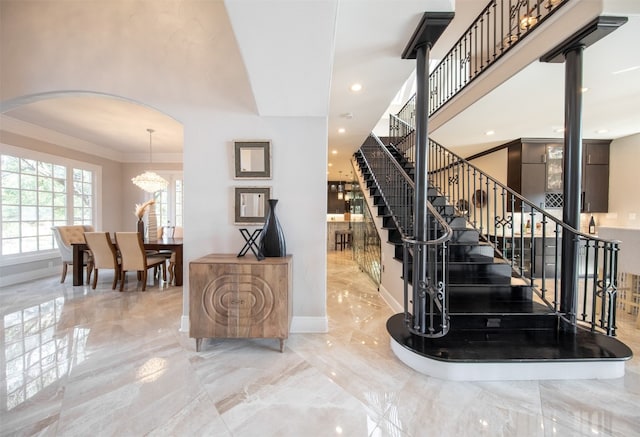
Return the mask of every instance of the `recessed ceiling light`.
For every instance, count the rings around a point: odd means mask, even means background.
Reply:
[[[362,84],[358,83],[355,83],[351,85],[350,89],[354,92],[358,92],[362,90]]]
[[[588,91],[590,89],[587,87],[582,87],[581,89],[582,93],[584,93]]]
[[[328,165],[330,168],[333,164],[332,163],[328,163]]]
[[[637,66],[634,66],[620,70],[611,73],[615,75],[620,74],[621,74],[633,71],[640,69],[640,65],[635,65]]]
[[[495,133],[495,131],[491,130],[489,130],[485,132],[485,135],[490,136],[490,135],[494,135]]]
[[[595,132],[599,134],[606,133],[608,132],[608,129],[600,129]]]
[[[553,129],[555,133],[560,133],[564,132],[564,128],[562,127],[558,127]]]
[[[353,113],[351,112],[348,112],[340,114],[340,117],[343,118],[349,119],[353,118]]]
[[[339,133],[341,134],[346,132],[346,129],[344,128],[339,128],[338,130],[338,134]]]
[[[334,155],[338,153],[337,150],[333,150],[332,153],[333,155],[334,153]]]

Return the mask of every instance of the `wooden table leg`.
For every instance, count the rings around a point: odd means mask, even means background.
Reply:
[[[79,245],[73,245],[73,285],[78,286],[83,285],[84,251]]]
[[[181,244],[180,246],[176,247],[175,250],[175,286],[183,286],[183,248]]]
[[[279,339],[280,343],[280,352],[283,353],[285,348],[285,343],[286,339]]]
[[[196,352],[199,352],[201,348],[202,338],[197,338],[195,339],[196,343]]]

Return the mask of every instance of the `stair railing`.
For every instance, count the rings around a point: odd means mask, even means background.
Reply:
[[[614,336],[616,329],[616,308],[619,241],[609,241],[576,230],[463,159],[430,139],[428,165],[429,181],[453,204],[495,249],[496,253],[510,263],[514,272],[533,287],[538,296],[557,313],[572,325],[584,326]],[[560,278],[562,237],[572,239],[577,244],[579,257],[573,263],[578,279],[578,290],[562,290]],[[571,293],[576,301],[575,313],[563,312],[559,302],[563,301],[561,293]]]
[[[441,108],[452,98],[522,40],[569,0],[491,0],[479,15],[429,75],[429,93],[428,116],[432,115]],[[409,125],[414,125],[415,113],[415,94],[398,113],[398,117]]]
[[[415,137],[416,133],[414,127],[398,116],[390,113],[389,136],[389,140],[410,162],[415,163]]]
[[[426,337],[442,337],[449,331],[448,298],[447,286],[448,272],[448,242],[452,236],[452,230],[444,218],[430,204],[426,205],[430,216],[429,241],[418,241],[413,238],[414,222],[414,182],[385,146],[375,134],[370,135],[376,141],[368,141],[360,148],[365,164],[369,168],[380,195],[384,201],[401,236],[403,247],[404,319],[408,329],[415,334]],[[425,251],[427,278],[410,278],[412,255],[417,251]]]

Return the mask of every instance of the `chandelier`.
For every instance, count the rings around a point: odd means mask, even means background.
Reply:
[[[164,190],[168,185],[168,181],[163,178],[159,175],[151,171],[145,171],[145,172],[133,178],[132,177],[132,182],[137,186],[143,190],[150,193],[154,193],[158,191]],[[148,128],[149,135],[150,163],[152,163],[152,134],[155,130]]]

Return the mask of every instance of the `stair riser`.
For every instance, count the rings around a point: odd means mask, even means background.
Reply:
[[[456,215],[456,209],[451,205],[442,205],[440,206],[434,205],[435,209],[439,212],[438,213],[444,217],[455,217]]]
[[[511,270],[509,266],[498,264],[459,264],[449,263],[449,276],[448,283],[451,285],[477,284],[490,285],[511,285]],[[411,283],[413,280],[412,269],[410,265],[409,278]],[[440,267],[436,273],[440,278],[442,273]],[[396,257],[402,260],[402,254],[398,256],[398,252],[396,249]]]
[[[487,300],[500,301],[531,301],[533,296],[532,288],[527,286],[497,285],[477,285],[449,284],[449,293],[450,299],[463,299],[483,301]]]
[[[449,260],[458,262],[463,261],[468,261],[479,262],[477,261],[491,262],[494,258],[493,247],[483,244],[451,244],[449,247]]]
[[[452,229],[467,229],[468,227],[466,219],[464,217],[456,216],[454,217],[445,217],[445,219],[449,225]]]
[[[506,315],[462,314],[458,314],[450,313],[450,322],[451,326],[455,326],[457,330],[481,330],[487,332],[505,330],[530,329],[555,330],[558,325],[558,318],[555,314],[542,315],[538,314],[532,315],[528,314]]]
[[[470,229],[466,229],[464,230],[453,230],[452,237],[450,241],[452,243],[469,243],[473,244],[473,243],[477,244],[479,241],[479,234],[476,230]]]

